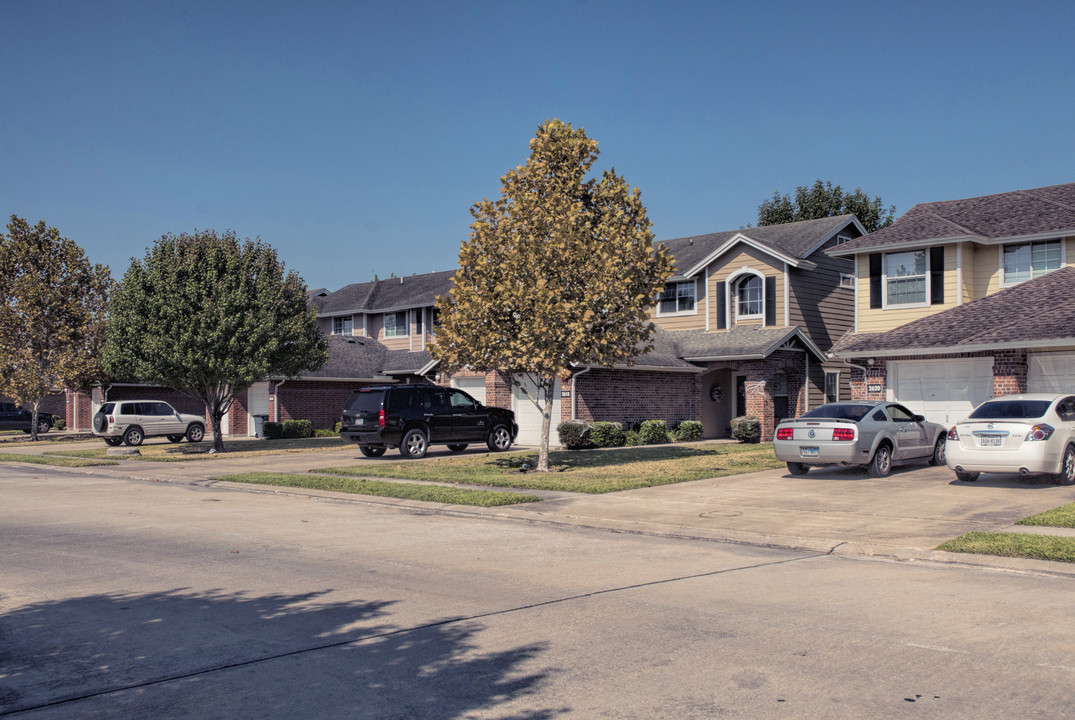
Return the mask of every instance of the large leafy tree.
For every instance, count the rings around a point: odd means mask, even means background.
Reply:
[[[460,247],[460,266],[448,296],[438,298],[441,323],[431,351],[449,372],[465,367],[481,371],[495,370],[525,393],[543,415],[538,471],[548,471],[548,451],[555,381],[578,365],[608,366],[632,362],[632,358],[651,349],[652,324],[647,311],[672,272],[673,262],[666,250],[656,246],[638,188],[632,189],[611,169],[598,178],[585,179],[598,154],[597,143],[582,130],[555,119],[541,124],[530,144],[529,160],[503,176],[501,194],[495,202],[485,199],[473,206],[470,238]]]
[[[100,375],[99,350],[103,335],[105,309],[112,281],[107,266],[90,264],[79,246],[42,221],[31,227],[25,219],[12,215],[5,234],[0,234],[0,393],[30,407],[32,414],[31,439],[36,440],[40,402],[50,393],[64,387],[84,388]]]
[[[221,422],[236,393],[271,375],[291,376],[323,366],[327,359],[327,344],[316,323],[315,310],[307,303],[305,283],[295,272],[286,272],[274,249],[260,241],[239,241],[233,232],[202,231],[192,234],[164,235],[140,260],[134,259],[113,295],[103,357],[105,366],[115,379],[154,383],[175,389],[205,403],[213,424],[214,450],[223,450]]]
[[[846,192],[838,185],[834,187],[830,182],[817,179],[813,185],[797,187],[794,200],[787,194],[774,193],[772,198],[762,203],[758,208],[758,225],[763,226],[830,217],[851,213],[855,214],[869,233],[893,223],[895,206],[885,208],[879,196],[871,198],[858,187],[852,192]]]

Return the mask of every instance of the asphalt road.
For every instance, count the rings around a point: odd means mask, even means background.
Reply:
[[[559,718],[991,718],[1075,716],[1075,578],[1037,573],[883,560],[526,522],[517,518],[446,515],[383,502],[343,501],[142,480],[7,464],[0,474],[0,718]]]

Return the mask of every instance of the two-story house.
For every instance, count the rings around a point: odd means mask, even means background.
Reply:
[[[955,423],[986,398],[1013,392],[1075,391],[1075,189],[1074,183],[965,199],[917,204],[890,226],[829,250],[831,255],[855,260],[855,330],[839,340],[832,350],[833,356],[851,363],[854,398],[896,400],[942,424]]]

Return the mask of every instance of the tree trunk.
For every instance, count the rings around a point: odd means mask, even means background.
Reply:
[[[38,441],[38,424],[40,399],[39,399],[31,403],[31,416],[30,439],[33,442]]]
[[[535,470],[539,472],[549,472],[549,449],[551,426],[551,417],[555,386],[555,376],[551,379],[542,378],[549,381],[544,383],[544,406],[540,408],[542,412],[542,426],[538,460]]]
[[[222,453],[224,449],[222,426],[224,411],[218,406],[211,408],[211,418],[213,429],[213,447],[212,452],[217,453]]]

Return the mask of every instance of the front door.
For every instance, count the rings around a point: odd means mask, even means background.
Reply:
[[[736,417],[740,417],[746,415],[746,375],[735,375],[736,404],[734,413]]]

